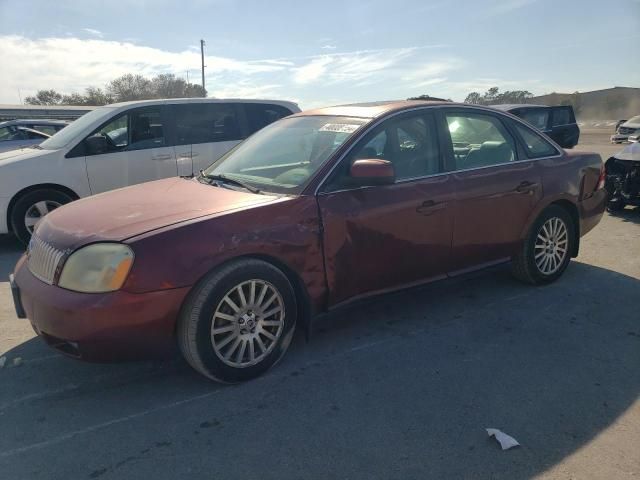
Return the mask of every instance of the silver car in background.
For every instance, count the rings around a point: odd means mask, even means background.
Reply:
[[[0,152],[3,152],[39,144],[68,125],[69,121],[57,120],[37,120],[22,119],[20,120],[13,120],[0,123]]]

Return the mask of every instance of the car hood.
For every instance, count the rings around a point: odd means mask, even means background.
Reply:
[[[11,150],[0,153],[0,166],[18,161],[29,159],[51,154],[54,151],[48,150],[32,148],[20,148],[16,146]]]
[[[630,128],[639,129],[640,127],[640,123],[633,122],[626,122],[622,124],[619,126],[626,128]]]
[[[203,184],[193,179],[184,179],[179,177],[146,183],[104,193],[73,202],[52,212],[41,220],[36,229],[36,236],[60,250],[73,249],[85,244],[100,241],[119,241],[154,230],[187,221],[277,201],[286,198],[272,195],[256,194]]]

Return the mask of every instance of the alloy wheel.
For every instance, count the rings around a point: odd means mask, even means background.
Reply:
[[[211,325],[211,339],[214,350],[220,360],[231,367],[240,368],[247,367],[259,363],[274,349],[283,331],[285,314],[284,301],[279,291],[271,284],[263,280],[253,279],[239,284],[227,292],[216,308]]]
[[[557,217],[551,217],[542,226],[538,232],[534,248],[535,262],[538,269],[543,275],[552,275],[560,269],[567,255],[568,245],[568,229],[563,220]]]

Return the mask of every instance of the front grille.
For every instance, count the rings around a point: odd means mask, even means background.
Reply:
[[[44,282],[49,284],[53,284],[56,270],[65,252],[56,249],[39,238],[33,235],[29,244],[28,255],[28,267],[32,274]]]
[[[621,134],[625,135],[629,135],[634,133],[636,129],[635,128],[623,127],[619,127],[618,133]]]

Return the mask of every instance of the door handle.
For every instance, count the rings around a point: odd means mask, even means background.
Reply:
[[[422,215],[431,215],[437,211],[441,210],[446,206],[446,202],[436,202],[432,200],[427,200],[420,205],[416,208],[416,212]]]
[[[173,157],[169,154],[162,154],[160,155],[152,156],[152,160],[156,161],[160,161],[167,160],[171,159]]]
[[[515,192],[525,194],[531,193],[537,188],[538,184],[534,182],[526,181],[522,181],[514,190]]]

